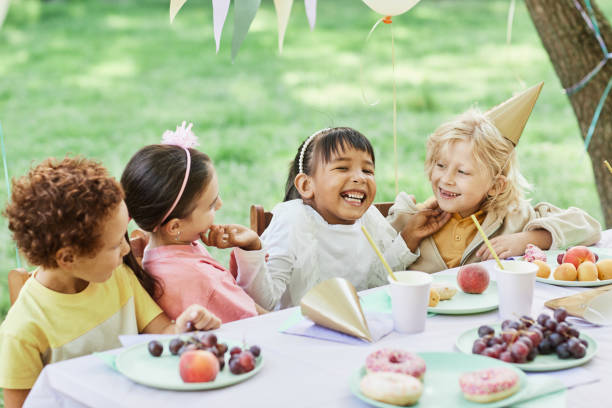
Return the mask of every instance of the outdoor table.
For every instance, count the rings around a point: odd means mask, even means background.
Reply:
[[[25,407],[45,407],[52,406],[75,407],[84,406],[107,407],[230,407],[234,406],[255,407],[364,407],[369,406],[352,394],[349,387],[349,379],[363,364],[368,353],[383,347],[397,347],[413,352],[436,351],[449,352],[456,351],[454,344],[458,336],[466,330],[484,324],[499,321],[497,310],[473,315],[438,315],[427,318],[426,329],[423,333],[408,335],[393,332],[374,344],[352,345],[281,333],[278,328],[296,312],[296,307],[226,324],[216,331],[219,339],[244,340],[248,343],[261,346],[264,365],[261,371],[246,381],[226,388],[204,391],[169,391],[150,388],[133,382],[108,366],[98,356],[90,355],[45,366],[26,402]],[[563,379],[589,378],[592,382],[567,389],[567,405],[573,408],[603,406],[608,399],[606,390],[612,389],[612,327],[585,326],[576,327],[598,341],[599,348],[595,358],[583,366],[546,374]],[[545,308],[543,304],[547,300],[580,292],[586,288],[562,287],[536,282],[533,313],[534,318]],[[492,273],[494,263],[486,260],[483,264]],[[456,268],[439,273],[446,274],[456,273]],[[360,293],[386,289],[382,287]]]

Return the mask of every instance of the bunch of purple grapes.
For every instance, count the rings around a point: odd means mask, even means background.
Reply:
[[[178,337],[172,339],[169,343],[168,348],[171,354],[180,356],[187,351],[194,350],[206,350],[211,352],[217,357],[221,371],[225,365],[225,355],[228,350],[228,345],[225,343],[219,343],[217,337],[214,333],[196,333],[185,339]],[[234,374],[240,374],[248,372],[254,369],[257,357],[261,354],[260,346],[254,345],[248,348],[245,345],[244,350],[236,345],[230,349],[229,369]],[[155,357],[161,356],[163,352],[163,344],[159,341],[153,340],[148,343],[148,350],[151,355]]]
[[[213,333],[197,333],[184,340],[184,339],[178,337],[171,340],[168,346],[169,351],[173,355],[181,355],[185,352],[191,350],[207,350],[213,353],[218,359],[220,365],[220,369],[223,369],[225,362],[224,356],[228,349],[227,344],[217,342],[217,336]],[[151,355],[158,358],[163,352],[163,347],[162,343],[156,340],[153,340],[148,343],[148,350]]]
[[[479,338],[475,340],[472,349],[472,354],[479,354],[513,363],[525,363],[533,360],[539,354],[545,355],[555,353],[562,359],[585,357],[588,345],[587,341],[579,338],[580,333],[566,321],[568,314],[564,307],[554,310],[553,318],[545,313],[540,314],[536,320],[528,316],[523,316],[518,320],[506,320],[502,322],[500,335],[495,335],[494,329],[487,325],[479,326],[478,331]]]

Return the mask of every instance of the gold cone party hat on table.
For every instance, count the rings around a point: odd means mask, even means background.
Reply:
[[[520,138],[524,128],[528,120],[542,88],[543,82],[540,83],[514,96],[502,103],[488,110],[485,114],[493,123],[504,137],[512,142],[516,146]]]
[[[317,324],[334,330],[354,336],[367,341],[372,342],[371,334],[362,310],[355,288],[347,280],[340,278],[333,278],[322,282],[317,285],[304,295],[300,303],[301,310],[302,314],[310,319]]]

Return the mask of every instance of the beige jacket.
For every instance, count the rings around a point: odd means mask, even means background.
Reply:
[[[550,232],[552,236],[552,243],[550,249],[564,248],[576,245],[591,245],[601,240],[601,226],[597,221],[581,209],[573,207],[563,210],[545,202],[540,203],[533,207],[525,201],[520,207],[505,214],[494,214],[488,213],[482,225],[483,230],[489,239],[501,235],[540,229],[544,229]],[[432,273],[448,269],[431,236],[424,239],[419,246],[420,257],[407,268]],[[418,210],[410,197],[402,191],[396,198],[394,205],[390,208],[387,220],[397,231],[401,231],[406,222],[404,216]],[[475,254],[483,242],[481,235],[477,233],[466,249],[462,257],[460,265],[481,261]]]

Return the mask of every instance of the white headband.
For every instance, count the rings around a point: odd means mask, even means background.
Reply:
[[[300,152],[298,167],[299,165],[299,173],[303,173],[303,160],[306,149],[310,142],[319,134],[331,129],[332,128],[324,128],[312,134],[304,143]]]

